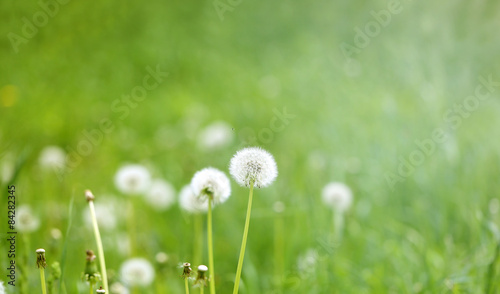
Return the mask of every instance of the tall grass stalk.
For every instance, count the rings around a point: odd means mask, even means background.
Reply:
[[[214,267],[213,246],[212,225],[212,201],[209,197],[208,203],[207,224],[208,245],[209,265],[209,276],[210,290],[210,294],[215,294],[215,280]]]
[[[95,210],[94,203],[93,204],[94,197],[91,192],[87,189],[86,194],[87,200],[89,204],[89,208],[93,225],[94,232],[98,251],[99,262],[101,270],[102,279],[104,287],[105,292],[109,294],[109,290],[107,276],[104,252],[101,238],[98,226]]]

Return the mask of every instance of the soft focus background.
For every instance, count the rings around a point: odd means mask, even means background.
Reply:
[[[196,217],[182,211],[177,204],[158,211],[140,197],[125,196],[116,189],[113,179],[118,169],[126,163],[143,164],[154,176],[170,182],[178,193],[197,170],[211,165],[226,172],[231,155],[244,146],[258,145],[274,154],[280,173],[272,187],[256,190],[241,293],[482,293],[486,286],[489,268],[499,292],[500,261],[492,262],[500,236],[500,105],[499,40],[500,1],[403,1],[394,3],[383,1],[228,1],[214,2],[158,1],[48,2],[52,16],[44,17],[43,7],[35,1],[0,1],[0,170],[2,189],[0,280],[6,281],[6,186],[15,178],[17,206],[29,207],[35,226],[19,233],[17,246],[18,280],[33,294],[40,290],[34,250],[44,246],[49,265],[65,256],[64,282],[68,293],[88,293],[81,278],[85,263],[85,249],[96,249],[93,233],[85,218],[88,213],[83,191],[91,188],[99,202],[109,204],[102,230],[108,267],[116,273],[111,279],[118,282],[120,266],[131,257],[145,257],[156,268],[156,280],[139,293],[183,293],[178,262],[191,261],[196,237],[193,230]],[[215,258],[218,293],[231,293],[243,229],[248,190],[232,182],[232,197],[214,210]],[[321,190],[330,181],[342,181],[352,188],[355,202],[345,216],[343,243],[329,243],[333,230],[333,210],[321,202]],[[123,97],[137,94],[151,70],[163,72],[160,82],[139,101],[123,102]],[[227,130],[218,146],[209,146],[202,140],[207,126],[224,121]],[[68,156],[63,167],[51,167],[41,153],[47,146],[59,146]],[[480,91],[490,99],[469,98],[489,75],[494,82]],[[436,146],[423,156],[414,140]],[[443,130],[446,139],[431,143],[435,129]],[[168,254],[168,261],[161,265],[156,258],[158,251]],[[21,287],[7,287],[8,293],[20,293]]]

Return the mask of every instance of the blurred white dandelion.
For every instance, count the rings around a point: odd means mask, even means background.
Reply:
[[[225,202],[229,197],[231,192],[230,182],[226,174],[219,170],[211,167],[208,167],[196,172],[192,179],[191,184],[191,188],[193,192],[196,196],[202,200],[207,199],[207,197],[211,197],[214,204],[216,204]]]
[[[173,186],[168,182],[164,180],[160,179],[153,180],[150,188],[145,195],[147,202],[154,208],[158,210],[165,210],[171,207],[175,202],[175,190]]]
[[[330,182],[323,188],[322,195],[323,202],[335,210],[339,212],[343,212],[349,209],[352,204],[352,192],[350,188],[346,185],[342,183],[338,182]]]
[[[115,240],[116,242],[116,248],[119,253],[123,256],[127,256],[130,254],[131,250],[131,242],[130,238],[128,234],[122,233],[117,236]]]
[[[16,223],[16,227],[19,232],[25,232],[27,233],[37,231],[40,226],[40,220],[33,214],[31,208],[26,205],[22,205],[17,208],[15,219]]]
[[[228,123],[222,121],[218,121],[209,125],[202,130],[198,136],[198,147],[202,150],[206,150],[208,151],[222,148],[229,145],[233,141],[234,133],[231,127]]]
[[[61,148],[57,146],[48,146],[41,150],[38,161],[43,170],[57,169],[55,168],[60,169],[64,168],[66,161],[66,152]]]
[[[117,224],[117,208],[116,204],[112,201],[102,201],[94,203],[94,207],[97,221],[99,228],[110,231],[116,228]],[[89,207],[85,207],[83,214],[83,219],[86,224],[88,228],[92,228],[93,226],[92,220],[90,212]]]
[[[313,275],[316,270],[319,256],[317,250],[311,248],[297,258],[297,267],[299,274],[303,276],[306,275]]]
[[[181,190],[179,196],[179,204],[182,209],[190,213],[200,213],[207,212],[208,208],[208,202],[206,199],[204,200],[198,198],[193,192],[190,185],[185,185]]]
[[[113,294],[129,294],[130,292],[124,285],[118,282],[114,282],[110,287],[110,293]]]
[[[239,185],[249,187],[252,181],[255,187],[259,188],[268,186],[276,179],[278,172],[276,163],[272,155],[264,149],[257,147],[251,147],[240,150],[231,158],[229,169],[230,173]]]
[[[120,168],[117,172],[114,179],[115,185],[119,191],[127,195],[132,195],[143,194],[150,188],[151,182],[151,177],[150,173],[147,168],[141,165],[135,164],[129,164],[131,165],[126,165]]]
[[[146,286],[150,285],[153,281],[155,277],[155,273],[154,269],[149,261],[143,258],[133,258],[128,260],[123,263],[120,269],[120,273],[122,282],[130,286]]]

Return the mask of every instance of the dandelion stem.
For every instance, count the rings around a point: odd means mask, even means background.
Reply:
[[[99,262],[101,270],[102,279],[104,287],[106,293],[109,293],[108,283],[107,276],[105,261],[104,252],[101,237],[100,235],[96,217],[94,205],[92,200],[88,201],[93,225],[94,232],[96,240],[96,243],[98,251]]]
[[[189,294],[189,290],[188,279],[187,277],[184,278],[185,282],[185,293],[188,294]]]
[[[203,221],[201,217],[201,214],[197,214],[193,216],[194,222],[194,237],[193,258],[193,264],[199,264],[201,261],[201,257],[202,253],[200,251],[202,250],[201,239],[202,233],[203,235],[202,229],[202,225]]]
[[[334,240],[332,241],[336,242],[340,242],[339,243],[342,241],[344,225],[344,217],[343,212],[339,211],[334,211]]]
[[[204,287],[202,284],[200,287],[200,294],[204,294]]]
[[[247,239],[250,220],[252,202],[253,192],[254,183],[253,180],[250,184],[250,188],[248,204],[244,230],[242,242],[237,269],[233,294],[237,294],[239,290],[239,286],[242,268],[245,252]]]
[[[284,256],[283,258],[284,250],[284,237],[283,239],[284,223],[283,217],[280,213],[279,215],[275,216],[274,221],[274,262],[275,272],[276,286],[279,292],[277,293],[281,293],[281,287],[282,279],[284,275]]]
[[[90,283],[89,289],[89,293],[92,294],[93,294],[93,289],[94,283],[92,280],[88,283]]]
[[[210,290],[210,294],[215,294],[215,284],[214,265],[213,248],[212,227],[212,201],[210,198],[208,201],[207,226],[208,244],[209,266],[209,271],[210,269],[209,276]]]
[[[44,268],[42,267],[40,267],[40,273],[41,281],[42,293],[45,294],[46,294],[45,276],[44,272]]]

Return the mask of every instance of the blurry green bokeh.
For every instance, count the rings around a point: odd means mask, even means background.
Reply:
[[[112,180],[118,168],[126,163],[144,163],[155,176],[170,181],[179,192],[196,171],[209,165],[227,172],[228,161],[238,149],[249,144],[264,147],[275,156],[280,174],[273,186],[256,191],[241,293],[479,293],[485,288],[487,271],[497,243],[494,233],[500,225],[500,102],[500,38],[500,2],[496,1],[388,1],[220,1],[232,8],[222,13],[209,1],[89,2],[73,0],[50,7],[55,14],[30,37],[25,28],[42,9],[36,1],[0,1],[0,165],[10,164],[28,154],[16,181],[17,205],[29,204],[42,222],[39,231],[19,237],[17,262],[29,264],[24,273],[33,292],[39,291],[34,249],[45,247],[48,261],[61,260],[64,239],[68,238],[65,282],[69,293],[75,293],[85,265],[85,249],[96,249],[93,234],[83,221],[86,206],[83,191],[90,188],[98,198],[115,201],[120,209],[133,200],[137,232],[135,252],[123,255],[114,247],[127,232],[127,214],[113,231],[103,231],[108,268],[118,270],[127,257],[142,256],[154,263],[155,254],[163,250],[171,257],[166,272],[142,293],[182,293],[179,263],[193,257],[193,218],[175,207],[159,213],[142,201],[119,194]],[[231,293],[243,228],[248,190],[237,186],[233,180],[230,200],[214,210],[215,255],[218,293]],[[104,119],[113,129],[64,175],[42,171],[38,163],[39,152],[47,145],[58,145],[71,155],[90,131],[100,130]],[[321,202],[321,189],[330,181],[343,181],[353,189],[355,203],[347,215],[343,244],[333,246],[326,242],[333,229],[333,211]],[[200,130],[214,121],[225,121],[233,128],[234,140],[230,145],[215,151],[202,150],[196,142]],[[389,173],[400,177],[401,163],[419,148],[415,141],[432,140],[436,128],[447,134],[443,143],[435,143],[435,150],[413,166],[415,170],[393,185],[386,180]],[[169,73],[155,88],[146,92],[145,99],[128,106],[121,99],[142,84],[151,67]],[[9,261],[6,257],[6,187],[2,187],[1,242],[1,279]],[[468,99],[489,75],[494,82],[487,100]],[[315,258],[310,272],[299,271],[297,260],[311,249]],[[276,200],[285,203],[284,231],[276,230],[279,218],[272,208]],[[66,236],[70,198],[74,199],[71,234]],[[284,251],[275,252],[276,233],[283,234]],[[53,241],[49,232],[55,227],[63,232],[63,240]],[[284,259],[282,278],[275,279],[281,253]],[[276,113],[285,112],[293,116],[285,124]],[[500,267],[497,262],[495,280],[499,291]],[[465,108],[461,113],[456,106],[466,103]],[[346,55],[341,48],[354,48]]]

